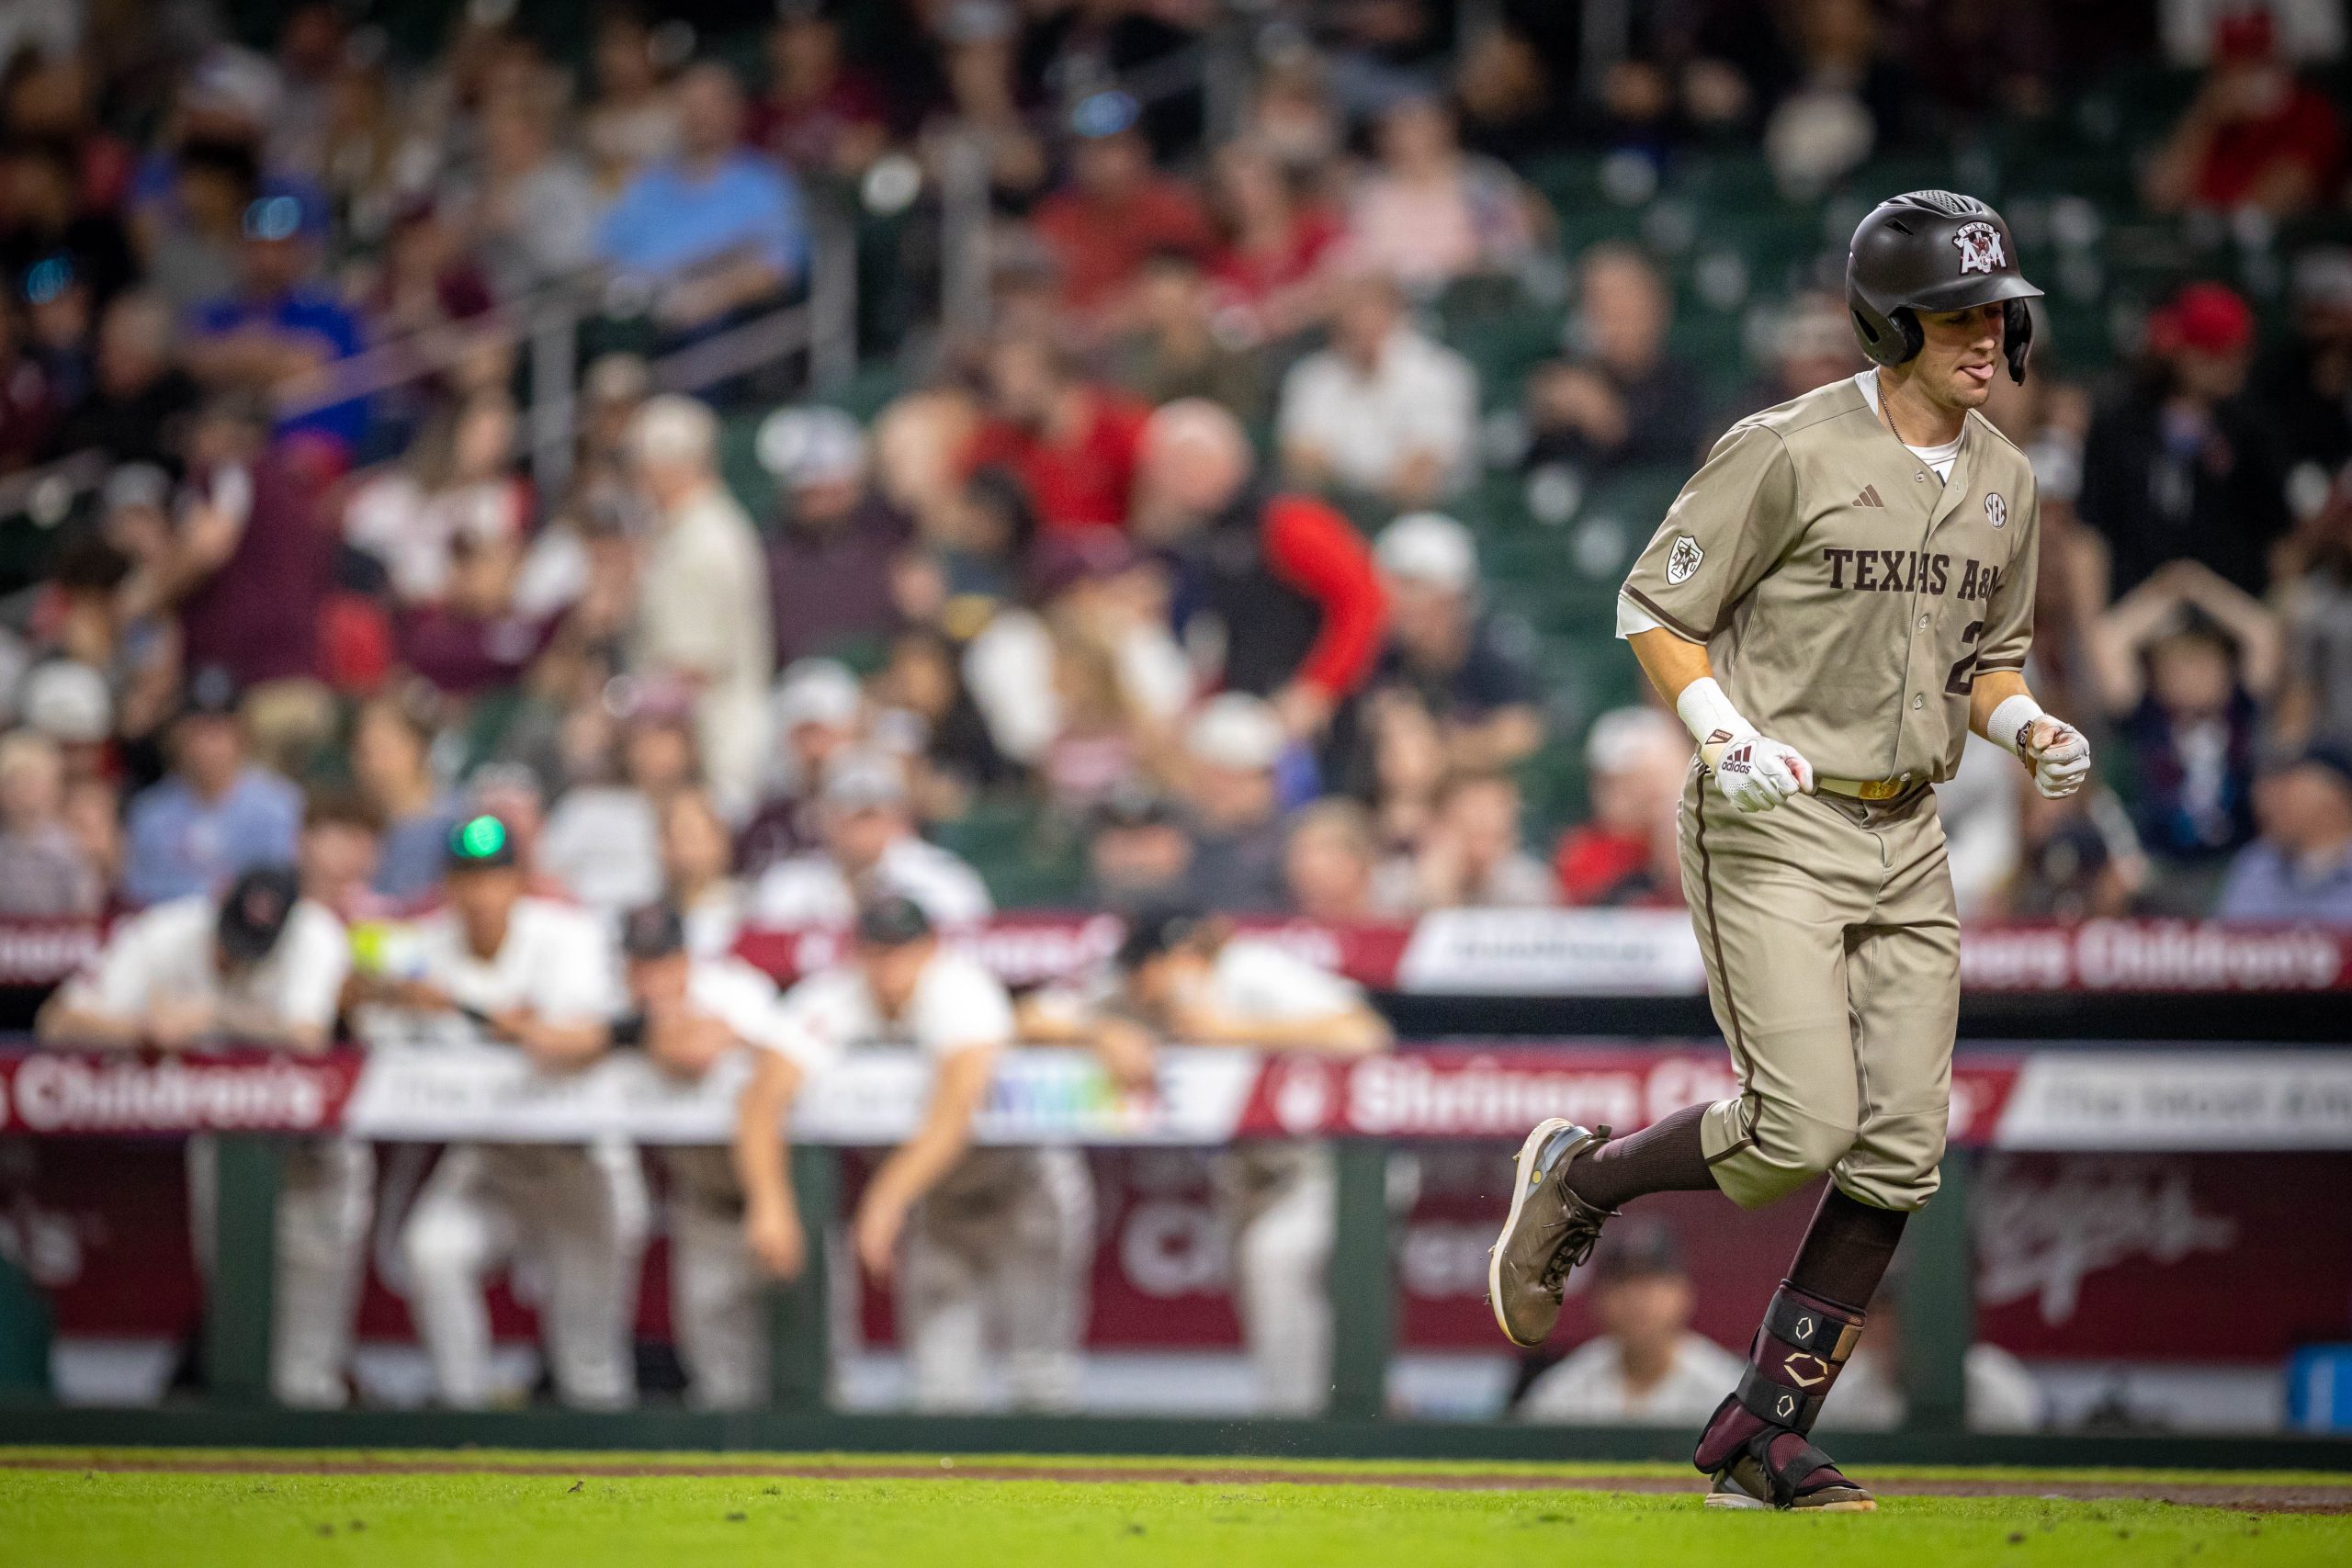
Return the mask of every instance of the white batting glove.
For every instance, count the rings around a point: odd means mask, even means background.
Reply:
[[[2090,752],[2086,739],[2076,728],[2044,714],[2028,722],[2018,735],[2018,754],[2031,769],[2036,787],[2045,798],[2059,799],[2076,794],[2090,771]]]
[[[1712,766],[1719,790],[1730,803],[1745,814],[1770,811],[1794,795],[1813,792],[1815,775],[1810,763],[1792,747],[1753,733],[1733,736],[1718,747],[1712,743],[1702,749],[1702,756],[1714,751]]]
[[[1678,713],[1698,744],[1701,761],[1713,774],[1723,795],[1743,813],[1767,812],[1797,793],[1812,793],[1816,779],[1811,764],[1792,747],[1761,736],[1733,705],[1713,678],[1702,676],[1685,686],[1675,701]]]
[[[2045,798],[2059,799],[2076,794],[2090,771],[2090,755],[2086,738],[2075,728],[2045,713],[2030,696],[2019,694],[2004,699],[1994,710],[1985,726],[1986,737],[2018,756],[2032,773],[2037,789]]]

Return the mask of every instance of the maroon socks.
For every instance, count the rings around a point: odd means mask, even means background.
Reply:
[[[1832,1187],[1826,1195],[1789,1275],[1770,1302],[1739,1383],[1712,1417],[1692,1457],[1695,1467],[1710,1474],[1720,1471],[1746,1451],[1757,1456],[1778,1502],[1842,1481],[1842,1477],[1805,1437],[1860,1337],[1865,1304],[1875,1292],[1898,1241],[1907,1215],[1861,1203]]]
[[[1606,1211],[1619,1210],[1627,1201],[1657,1191],[1713,1190],[1714,1182],[1701,1143],[1701,1123],[1707,1107],[1695,1104],[1673,1113],[1639,1133],[1603,1145],[1574,1161],[1566,1181],[1570,1190],[1585,1201]]]

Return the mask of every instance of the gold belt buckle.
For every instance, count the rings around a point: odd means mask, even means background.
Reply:
[[[1875,802],[1894,798],[1907,786],[1907,774],[1905,778],[1867,781],[1861,783],[1856,793],[1860,799]]]

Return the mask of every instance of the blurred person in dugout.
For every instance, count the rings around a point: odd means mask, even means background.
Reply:
[[[646,1234],[649,1201],[634,1147],[620,1141],[457,1145],[447,1147],[414,1202],[399,1237],[409,1298],[445,1405],[478,1409],[493,1399],[491,1325],[482,1288],[502,1262],[518,1261],[517,1293],[535,1300],[555,1389],[566,1404],[587,1408],[625,1408],[635,1397],[630,1343],[638,1261]],[[419,922],[358,981],[362,1026],[372,1040],[447,1047],[510,1045],[548,1075],[573,1073],[606,1053],[618,1004],[616,967],[604,928],[583,910],[529,893],[518,838],[501,818],[477,815],[456,823],[447,838],[443,907]]]
[[[1002,985],[970,957],[943,947],[920,903],[888,895],[859,909],[850,956],[796,985],[784,1000],[783,1048],[763,1042],[740,1107],[735,1155],[745,1194],[745,1236],[763,1269],[779,1278],[797,1271],[805,1250],[783,1137],[784,1116],[807,1076],[826,1071],[853,1051],[910,1051],[923,1067],[929,1089],[913,1133],[884,1158],[865,1184],[850,1225],[853,1250],[871,1278],[895,1286],[897,1320],[917,1407],[929,1411],[974,1410],[986,1401],[988,1365],[1000,1364],[1013,1404],[1027,1408],[1069,1409],[1078,1403],[1093,1235],[1093,1194],[1082,1154],[1074,1148],[975,1147],[973,1133],[1001,1054],[1015,1038],[1014,1009]]]
[[[769,1383],[769,1327],[763,1290],[767,1276],[788,1280],[799,1274],[806,1250],[797,1212],[761,1216],[760,1227],[748,1228],[744,1191],[729,1146],[678,1145],[656,1152],[665,1178],[672,1312],[680,1358],[688,1375],[688,1404],[701,1409],[742,1409],[765,1403]],[[797,1067],[796,1037],[785,1029],[778,988],[766,975],[737,958],[697,952],[689,940],[689,918],[676,904],[662,902],[638,908],[623,919],[621,935],[629,1009],[615,1027],[616,1043],[639,1045],[657,1068],[683,1083],[745,1071],[741,1054],[748,1046],[780,1054]]]
[[[53,1044],[175,1053],[211,1045],[264,1045],[312,1054],[330,1044],[351,956],[345,927],[329,910],[301,895],[294,867],[270,864],[244,872],[220,898],[200,895],[158,904],[119,923],[88,968],[67,982],[38,1015],[38,1034]],[[271,1387],[280,1403],[307,1407],[339,1407],[349,1396],[345,1378],[374,1187],[373,1154],[368,1145],[338,1136],[289,1141],[282,1162],[277,1211]],[[189,1210],[198,1269],[209,1267],[217,1208],[217,1145],[209,1137],[194,1137],[187,1144]]]
[[[1659,1223],[1634,1220],[1612,1231],[1595,1261],[1590,1294],[1599,1334],[1536,1376],[1518,1403],[1517,1416],[1529,1422],[1683,1425],[1705,1419],[1720,1401],[1722,1384],[1738,1376],[1739,1359],[1690,1328],[1697,1296],[1674,1233]]]
[[[1091,993],[1044,991],[1025,1002],[1021,1028],[1024,1039],[1090,1043],[1126,1087],[1148,1086],[1161,1044],[1302,1052],[1346,1058],[1385,1051],[1393,1043],[1389,1029],[1355,986],[1265,941],[1233,935],[1224,919],[1191,909],[1167,908],[1136,917],[1115,956],[1114,973]],[[1326,1274],[1332,1245],[1336,1174],[1331,1148],[1320,1141],[1245,1142],[1213,1156],[1212,1181],[1230,1250],[1233,1296],[1265,1411],[1309,1415],[1322,1408],[1329,1391],[1332,1327]]]

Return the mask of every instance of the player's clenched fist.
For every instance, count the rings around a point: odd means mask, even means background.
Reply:
[[[2018,756],[2030,767],[2037,788],[2045,798],[2061,799],[2077,792],[2090,769],[2090,754],[2086,738],[2074,727],[2045,714],[2038,716],[2022,726],[2017,737]]]
[[[1717,753],[1712,764],[1720,792],[1740,811],[1752,813],[1770,810],[1793,795],[1812,792],[1815,779],[1811,765],[1793,747],[1751,733],[1702,748],[1702,756],[1711,750]]]

